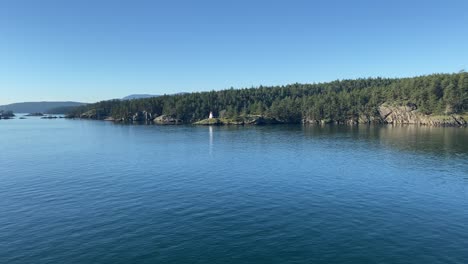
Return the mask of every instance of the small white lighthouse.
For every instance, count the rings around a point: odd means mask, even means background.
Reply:
[[[213,113],[211,111],[209,114],[209,119],[213,119]]]

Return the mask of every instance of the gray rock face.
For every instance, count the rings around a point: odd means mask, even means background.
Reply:
[[[378,116],[369,115],[365,114],[361,114],[361,115],[355,117],[351,117],[345,120],[320,119],[306,118],[302,120],[303,125],[304,124],[315,124],[322,125],[331,124],[348,125],[369,124],[381,124],[383,123],[380,117]]]
[[[398,106],[392,106],[384,104],[379,107],[380,116],[384,123],[391,124],[415,124],[435,126],[466,126],[467,124],[466,120],[462,116],[458,115],[448,115],[440,116],[426,115],[418,111],[414,105]]]
[[[97,114],[95,110],[91,110],[81,114],[80,117],[80,118],[89,119],[97,119]]]
[[[252,116],[247,117],[245,121],[245,124],[256,125],[263,125],[274,124],[278,124],[283,123],[273,118],[272,118],[264,116],[256,116],[252,115]]]
[[[153,114],[149,112],[145,111],[143,111],[143,115],[145,120],[148,121],[152,120],[153,118]]]
[[[415,108],[408,106],[391,106],[384,104],[379,107],[380,116],[385,123],[396,124],[417,124],[421,123],[421,120],[424,116],[418,112],[417,112]]]
[[[157,117],[153,120],[154,123],[158,124],[169,125],[176,124],[180,124],[183,122],[179,119],[177,119],[173,117],[166,115],[162,115]]]
[[[302,123],[309,124],[345,124],[349,125],[366,124],[413,124],[433,126],[467,126],[467,121],[463,116],[454,114],[450,115],[427,115],[418,111],[417,106],[413,104],[401,105],[382,104],[378,109],[378,112],[374,114],[363,114],[340,121],[327,119],[322,120],[318,120],[311,118],[305,118]]]
[[[133,115],[131,118],[131,121],[136,122],[142,122],[151,121],[153,119],[153,115],[150,113],[146,111],[142,111],[134,114]]]

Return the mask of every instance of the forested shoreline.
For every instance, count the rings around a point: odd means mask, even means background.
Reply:
[[[370,78],[350,80],[339,80],[325,83],[309,84],[296,84],[268,87],[262,86],[254,88],[224,90],[175,95],[166,95],[158,97],[130,100],[114,100],[104,101],[75,108],[69,113],[68,117],[72,118],[109,119],[122,122],[135,121],[148,121],[160,116],[165,116],[184,123],[193,123],[208,118],[209,113],[224,120],[242,120],[249,117],[256,116],[264,117],[279,123],[341,123],[346,124],[369,123],[386,123],[387,117],[400,111],[411,113],[421,117],[452,116],[465,124],[466,112],[468,112],[468,73],[464,72],[449,74],[436,74],[407,78]]]

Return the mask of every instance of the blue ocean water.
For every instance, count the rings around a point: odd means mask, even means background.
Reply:
[[[55,119],[47,120],[31,117],[24,120],[0,120],[0,263],[306,263],[468,263],[468,128],[457,128],[370,126],[351,127],[337,126],[299,126],[218,127],[123,125],[100,121]]]

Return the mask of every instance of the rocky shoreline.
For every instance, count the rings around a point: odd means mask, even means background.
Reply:
[[[439,115],[427,115],[420,112],[412,105],[404,105],[406,106],[383,104],[378,108],[378,114],[374,115],[361,115],[357,117],[350,118],[343,122],[331,120],[324,120],[304,119],[302,123],[309,124],[323,124],[330,123],[351,125],[366,124],[388,124],[399,125],[410,124],[431,126],[450,127],[467,127],[468,114],[462,115],[453,114]]]
[[[271,118],[259,115],[249,115],[245,117],[233,118],[210,118],[198,121],[193,123],[195,125],[264,125],[279,124],[283,124],[284,122],[279,121],[273,118]]]
[[[409,124],[446,127],[467,127],[468,114],[462,115],[453,114],[439,115],[427,115],[420,112],[415,106],[409,105],[398,105],[382,104],[376,113],[372,115],[363,114],[347,118],[343,120],[318,120],[308,117],[303,118],[300,122],[294,122],[298,123],[315,125],[330,124],[351,125],[368,124],[390,124],[397,125]],[[182,124],[205,125],[213,125],[217,126],[228,125],[260,125],[283,124],[291,124],[291,122],[287,122],[266,116],[262,115],[248,115],[243,117],[231,118],[209,118],[188,123],[169,115],[158,115],[145,111],[129,114],[127,118],[117,118],[106,116],[102,116],[93,109],[78,116],[67,116],[67,118],[92,119],[110,121],[124,123],[151,123],[161,125],[178,125]]]

